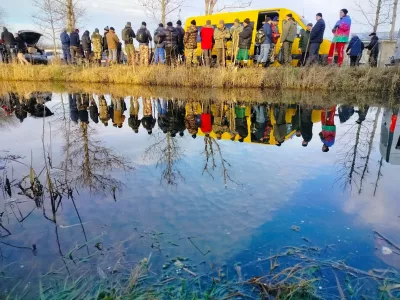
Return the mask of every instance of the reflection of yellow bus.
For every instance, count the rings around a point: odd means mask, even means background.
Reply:
[[[233,24],[235,19],[238,18],[242,23],[245,18],[249,18],[251,21],[251,25],[253,29],[252,45],[249,52],[250,56],[255,60],[257,51],[255,41],[256,33],[259,28],[261,28],[262,24],[266,17],[270,17],[273,18],[277,16],[279,19],[279,30],[282,34],[282,24],[287,14],[291,13],[298,26],[298,36],[301,29],[306,29],[307,21],[305,20],[292,10],[284,8],[269,8],[267,9],[262,9],[246,11],[240,11],[236,12],[215,14],[213,15],[191,17],[187,18],[186,29],[189,27],[192,20],[196,20],[197,25],[200,33],[201,27],[205,25],[207,20],[210,20],[215,29],[221,19],[225,22],[225,26],[229,29]],[[298,60],[301,56],[299,48],[299,37],[294,42],[292,51],[293,65],[297,65]],[[324,61],[327,58],[331,42],[325,39],[320,48],[320,55]],[[227,52],[227,58],[229,61],[231,54],[231,42],[228,41]],[[201,57],[200,35],[198,37],[198,57]],[[275,50],[277,55],[280,50],[280,40],[278,40]],[[215,49],[211,55],[216,56],[216,52]],[[316,20],[312,20],[312,23],[315,24]]]

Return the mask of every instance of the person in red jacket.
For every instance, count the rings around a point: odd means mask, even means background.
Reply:
[[[209,104],[205,103],[207,104],[204,104],[203,111],[200,117],[200,128],[203,133],[208,137],[212,131],[213,118],[211,112]]]
[[[211,64],[211,54],[213,46],[213,41],[214,29],[212,25],[211,27],[211,21],[207,20],[205,26],[201,28],[200,32],[201,44],[202,54],[203,58],[203,62],[206,66],[210,66]]]

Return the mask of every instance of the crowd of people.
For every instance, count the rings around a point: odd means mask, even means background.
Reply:
[[[190,25],[185,31],[182,26],[182,22],[178,20],[175,27],[172,22],[168,22],[165,27],[160,23],[152,36],[145,21],[141,26],[136,32],[132,29],[132,23],[128,21],[119,38],[114,27],[105,27],[103,36],[97,27],[92,34],[87,30],[80,36],[79,28],[69,33],[65,30],[60,34],[64,63],[90,63],[101,64],[102,60],[106,61],[110,64],[125,63],[131,65],[137,63],[134,40],[139,43],[139,60],[140,65],[157,64],[175,65],[184,63],[188,66],[206,65],[226,66],[228,58],[234,65],[247,66],[250,59],[255,59],[256,65],[266,67],[278,60],[280,64],[292,65],[293,44],[298,35],[296,21],[291,14],[287,14],[282,23],[282,33],[279,32],[279,20],[278,16],[271,18],[266,16],[261,28],[257,30],[255,39],[256,47],[255,56],[250,58],[249,53],[252,44],[253,32],[253,23],[248,17],[241,23],[239,19],[235,20],[233,26],[228,29],[222,19],[215,29],[209,20],[199,28],[195,20],[191,20]],[[340,67],[344,62],[345,52],[350,56],[350,66],[358,66],[364,49],[369,49],[369,65],[376,68],[379,51],[379,40],[375,32],[370,34],[371,40],[366,47],[356,34],[350,38],[351,20],[347,9],[341,9],[340,18],[332,29],[333,37],[328,57],[328,64],[337,63]],[[316,13],[316,24],[308,23],[306,30],[301,30],[300,35],[299,49],[301,56],[298,62],[298,66],[310,65],[321,62],[319,53],[320,47],[323,42],[326,25],[322,13]],[[11,57],[12,48],[16,47],[20,63],[27,63],[23,55],[26,51],[26,45],[5,28],[1,36],[7,58]],[[201,57],[197,57],[198,39],[200,39]],[[216,51],[216,64],[212,63],[212,49]],[[277,44],[282,51],[277,53]],[[153,53],[153,41],[155,49]],[[337,61],[334,59],[337,53]],[[123,54],[125,51],[126,61]]]

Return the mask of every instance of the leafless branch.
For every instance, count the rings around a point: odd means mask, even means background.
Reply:
[[[252,0],[236,0],[230,3],[224,3],[220,2],[217,0],[205,0],[205,14],[207,15],[211,15],[215,12],[223,12],[221,11],[240,9],[246,8],[251,6],[252,2]]]
[[[153,19],[154,21],[163,23],[164,24],[169,16],[174,12],[181,8],[186,0],[136,0],[136,3],[143,7],[145,12],[147,16]]]

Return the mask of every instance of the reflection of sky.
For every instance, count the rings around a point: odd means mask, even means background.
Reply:
[[[249,247],[262,244],[281,247],[300,239],[290,230],[291,224],[302,226],[302,234],[319,244],[339,244],[339,250],[352,251],[356,246],[364,245],[366,258],[373,258],[373,241],[366,236],[372,228],[378,228],[393,238],[399,238],[393,234],[398,229],[400,210],[395,179],[399,168],[385,163],[382,169],[383,175],[375,198],[373,194],[379,159],[380,119],[378,125],[368,170],[361,195],[354,187],[351,192],[342,190],[340,182],[336,184],[337,170],[335,163],[341,152],[353,142],[348,124],[355,124],[356,115],[342,126],[337,119],[337,143],[329,153],[322,153],[318,134],[321,128],[320,124],[314,124],[314,137],[307,148],[302,147],[300,138],[294,137],[279,147],[220,141],[223,157],[231,164],[230,175],[238,184],[230,182],[225,187],[220,166],[212,173],[213,177],[202,173],[204,165],[204,139],[199,136],[194,140],[188,135],[177,139],[184,155],[177,167],[185,178],[175,186],[168,186],[160,181],[161,169],[155,166],[156,159],[145,160],[143,154],[146,149],[157,140],[155,136],[149,136],[142,127],[137,135],[127,124],[129,106],[124,127],[120,129],[91,123],[98,130],[95,139],[103,141],[106,146],[111,147],[120,155],[128,156],[132,161],[137,170],[129,174],[113,173],[127,184],[122,193],[117,193],[117,202],[113,201],[110,192],[103,196],[91,195],[82,190],[76,200],[83,222],[89,222],[85,226],[89,239],[99,235],[103,232],[108,233],[104,240],[109,245],[135,235],[134,231],[153,231],[168,233],[167,239],[181,246],[176,248],[168,248],[172,253],[202,259],[197,250],[183,238],[194,237],[199,248],[212,251],[207,259],[219,262],[233,258]],[[2,133],[0,140],[3,150],[26,156],[25,162],[29,165],[31,152],[35,168],[42,168],[41,143],[43,120],[28,117],[24,122]],[[55,245],[54,229],[42,216],[39,210],[24,222],[24,227],[17,226],[11,217],[9,227],[12,232],[11,241],[25,245],[38,244],[39,251],[38,262],[47,259],[42,268],[48,267],[48,261],[58,256],[58,250]],[[65,251],[82,242],[80,227],[60,230],[60,239]],[[48,121],[52,121],[52,148],[53,161],[59,163],[61,156],[62,135],[56,133],[57,115],[46,120],[45,129],[49,132]],[[70,203],[65,202],[59,216],[60,225],[78,224],[78,220]],[[128,249],[140,255],[146,255],[152,250],[143,243],[139,246]],[[29,257],[28,253],[8,252],[11,260]],[[26,167],[15,165],[14,178],[26,173]],[[56,94],[48,107],[55,106],[61,100]],[[23,211],[27,211],[32,203],[22,204]],[[44,145],[50,146],[48,134]],[[371,109],[371,119],[377,110]],[[358,164],[364,161],[361,157]]]

